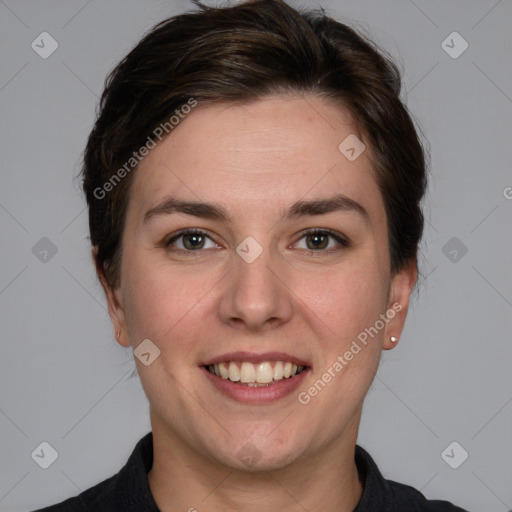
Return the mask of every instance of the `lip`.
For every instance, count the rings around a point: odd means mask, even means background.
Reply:
[[[206,377],[215,387],[219,391],[224,395],[236,401],[248,404],[262,404],[274,402],[287,396],[294,392],[300,385],[306,376],[311,371],[310,367],[305,368],[301,373],[290,378],[284,378],[276,383],[268,386],[256,387],[243,386],[232,382],[228,379],[224,379],[210,373],[204,365],[200,368]],[[220,361],[226,360],[222,358]]]
[[[206,366],[223,362],[235,361],[238,362],[249,362],[253,364],[269,361],[278,361],[291,362],[298,366],[311,367],[311,363],[304,360],[300,359],[293,355],[282,352],[253,353],[240,351],[241,352],[233,352],[220,355],[199,364],[199,366]]]

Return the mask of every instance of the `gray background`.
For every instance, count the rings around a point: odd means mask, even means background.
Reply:
[[[427,223],[421,261],[423,276],[399,347],[386,355],[366,401],[359,441],[371,453],[386,477],[420,488],[427,497],[447,499],[473,511],[502,512],[512,508],[512,342],[512,274],[510,270],[512,243],[511,115],[512,111],[512,1],[328,1],[321,2],[333,16],[369,33],[376,42],[388,50],[404,71],[404,97],[431,146],[432,176],[427,204]],[[85,205],[76,175],[105,75],[154,23],[191,7],[186,1],[4,1],[0,2],[0,48],[1,164],[0,219],[2,233],[0,277],[1,339],[0,380],[0,510],[12,512],[35,509],[73,496],[119,471],[139,438],[150,430],[148,404],[138,378],[129,378],[135,367],[132,352],[115,343],[103,295],[91,264]],[[33,461],[30,454],[44,440],[58,451],[58,458],[46,471]],[[60,44],[50,58],[42,59],[30,45],[45,30]],[[453,470],[440,455],[455,440],[470,454],[468,460]],[[440,44],[455,30],[470,44],[459,58],[449,56]],[[58,250],[44,259],[39,239],[48,237]],[[450,454],[456,462],[461,452],[458,448]],[[461,42],[447,43],[458,50]]]

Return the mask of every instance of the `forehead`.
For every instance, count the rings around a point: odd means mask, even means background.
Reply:
[[[170,135],[156,146],[141,162],[132,183],[131,209],[137,210],[139,216],[170,194],[193,200],[213,200],[226,205],[236,213],[248,213],[256,211],[261,215],[278,210],[302,197],[328,197],[340,192],[365,205],[378,216],[383,205],[370,163],[370,152],[368,147],[352,162],[339,148],[344,140],[356,141],[362,139],[347,113],[315,97],[271,97],[247,104],[215,104],[198,106],[175,127]]]

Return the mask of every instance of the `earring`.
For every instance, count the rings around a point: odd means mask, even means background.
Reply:
[[[392,343],[396,343],[398,340],[399,339],[394,336],[390,336],[392,337],[390,338]]]
[[[116,332],[116,339],[119,340],[121,333],[120,329],[119,331]]]

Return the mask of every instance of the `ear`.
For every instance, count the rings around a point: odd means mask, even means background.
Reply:
[[[417,278],[417,266],[415,261],[410,261],[405,265],[403,269],[395,274],[391,281],[387,315],[390,319],[386,326],[384,343],[383,347],[386,351],[397,346],[397,341],[400,339],[407,315],[411,293],[414,288]],[[397,338],[395,342],[391,341],[391,337]]]
[[[107,302],[109,315],[114,329],[114,335],[118,343],[125,347],[129,347],[130,343],[127,334],[125,313],[121,297],[121,288],[113,289],[106,276],[106,268],[100,268],[97,259],[98,246],[94,246],[92,250],[92,256],[97,276],[105,293]]]

